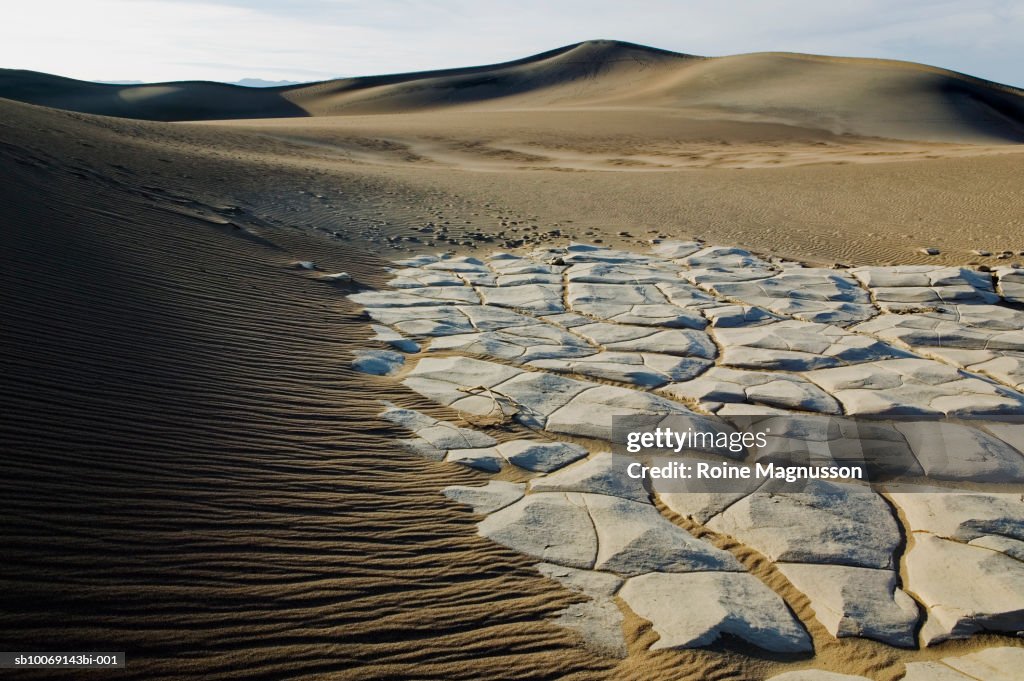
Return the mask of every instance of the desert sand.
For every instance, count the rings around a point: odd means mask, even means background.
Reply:
[[[368,376],[351,368],[354,350],[379,347],[354,291],[388,290],[392,261],[440,251],[483,258],[499,250],[523,253],[578,241],[644,253],[651,239],[701,241],[808,264],[1005,266],[1024,259],[1024,194],[1021,183],[1024,95],[1012,88],[917,64],[776,54],[707,59],[598,40],[495,67],[339,81],[258,91],[213,84],[102,86],[24,72],[0,72],[0,211],[3,219],[0,424],[7,462],[0,489],[5,550],[0,628],[8,647],[130,650],[127,678],[504,678],[568,678],[759,679],[808,667],[884,680],[899,678],[906,663],[923,664],[1020,644],[1012,635],[986,633],[910,651],[867,639],[835,638],[815,619],[812,605],[761,552],[719,536],[711,539],[783,598],[814,643],[814,652],[766,652],[731,638],[698,650],[662,650],[651,622],[628,612],[621,624],[627,657],[606,656],[557,621],[559,612],[587,598],[536,572],[537,559],[477,534],[478,515],[441,495],[442,488],[483,485],[488,477],[473,469],[408,453],[394,443],[409,433],[379,416],[384,401],[467,427],[460,415],[387,377]],[[322,277],[338,271],[350,274],[354,285]],[[702,532],[663,508],[677,526]]]

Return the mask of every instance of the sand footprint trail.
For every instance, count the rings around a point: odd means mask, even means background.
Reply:
[[[420,256],[397,262],[391,290],[350,295],[377,324],[383,349],[362,351],[356,361],[372,373],[393,374],[411,389],[480,425],[471,429],[388,404],[382,416],[412,433],[402,445],[426,457],[458,463],[497,476],[484,487],[449,487],[444,494],[484,515],[478,533],[539,560],[538,570],[592,599],[561,618],[599,650],[625,656],[620,604],[651,623],[658,637],[652,648],[695,648],[732,636],[770,652],[812,654],[815,642],[782,597],[732,555],[669,520],[658,505],[764,555],[809,600],[818,621],[833,637],[862,637],[905,648],[988,631],[1011,633],[1024,628],[1024,507],[1019,495],[982,492],[880,495],[844,484],[816,480],[799,493],[680,494],[622,476],[610,453],[612,415],[676,415],[709,430],[726,427],[718,417],[742,414],[784,417],[795,415],[962,417],[1024,415],[1020,365],[1024,358],[1024,313],[1004,301],[1020,275],[1011,268],[990,274],[954,267],[820,269],[694,242],[664,242],[641,254],[578,244],[522,256],[497,252],[486,258]],[[971,482],[1024,482],[1021,430],[1011,424],[991,431],[944,422],[941,436],[965,449],[956,462],[935,455],[935,440],[905,427],[879,425],[877,437],[925,475]],[[500,443],[485,430],[499,421],[521,430],[521,437]],[[970,571],[971,589],[946,566],[952,562]]]

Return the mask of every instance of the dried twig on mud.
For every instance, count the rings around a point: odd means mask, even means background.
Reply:
[[[461,386],[457,390],[476,396],[484,396],[490,398],[492,403],[491,409],[484,414],[467,414],[461,411],[459,413],[464,420],[472,425],[485,426],[505,425],[511,422],[512,418],[521,411],[530,411],[526,407],[507,395],[482,385],[475,386]]]

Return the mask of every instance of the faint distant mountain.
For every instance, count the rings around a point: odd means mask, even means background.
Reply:
[[[258,78],[244,78],[240,80],[228,84],[232,84],[247,87],[278,87],[301,84],[299,81],[281,80],[275,80],[275,81]]]

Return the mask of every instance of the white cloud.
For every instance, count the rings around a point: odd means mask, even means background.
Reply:
[[[1024,42],[1024,6],[1012,0],[904,0],[784,0],[768,3],[752,0],[636,0],[632,2],[525,0],[509,3],[457,0],[300,0],[296,2],[221,0],[37,0],[24,4],[0,28],[0,66],[31,69],[88,79],[136,79],[149,81],[187,79],[236,80],[245,77],[303,80],[470,65],[512,59],[590,38],[617,38],[690,53],[712,55],[778,50],[904,59],[929,63],[1023,86]]]

